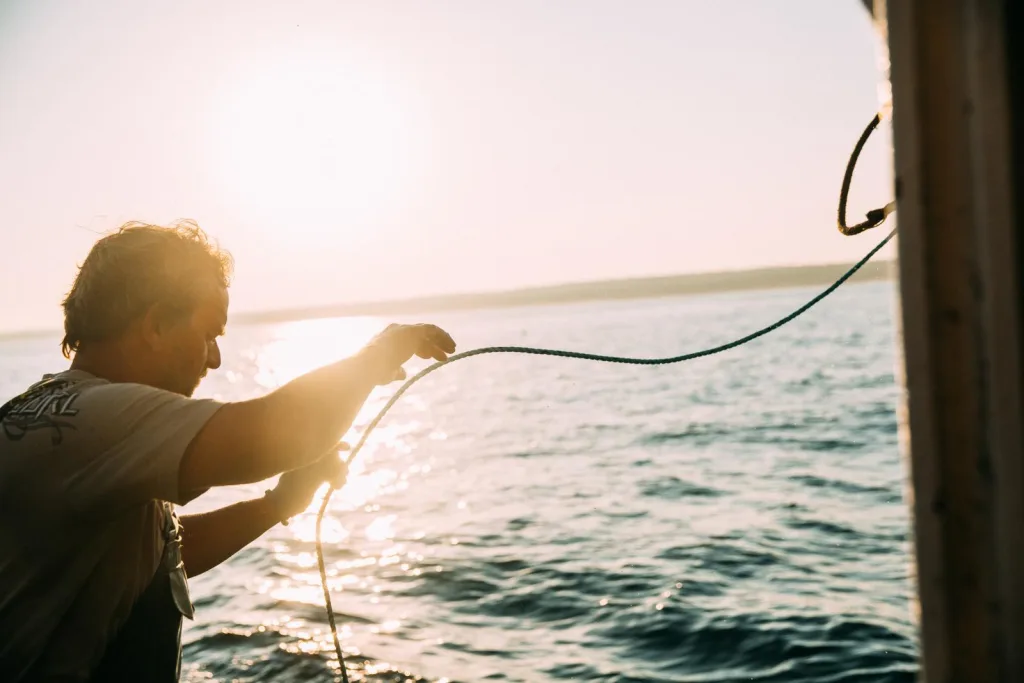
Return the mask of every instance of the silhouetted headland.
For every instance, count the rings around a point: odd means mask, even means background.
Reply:
[[[604,300],[618,300],[682,296],[733,291],[825,286],[835,281],[850,268],[849,264],[820,265],[785,267],[585,282],[502,291],[457,294],[257,312],[240,312],[232,316],[233,322],[260,323],[347,316],[405,315],[445,311],[560,304]],[[889,279],[893,272],[893,263],[889,261],[868,262],[849,282],[863,282]]]

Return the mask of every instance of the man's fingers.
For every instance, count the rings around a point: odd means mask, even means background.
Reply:
[[[448,333],[435,325],[421,324],[416,326],[420,336],[418,348],[416,354],[422,358],[443,361],[447,359],[447,354],[453,353],[456,348],[455,342]]]
[[[434,325],[424,325],[425,335],[430,342],[432,344],[445,353],[454,353],[456,346],[455,342],[449,334],[439,327]]]
[[[451,354],[456,351],[457,346],[453,338],[445,331],[438,328],[437,329],[439,336],[438,344],[444,352]]]
[[[454,352],[455,348],[455,344],[448,335],[438,328],[428,325],[426,334],[418,354],[423,358],[433,359],[439,361],[444,361],[448,359],[448,354]]]
[[[339,488],[344,485],[347,478],[348,468],[346,462],[341,458],[339,454],[331,454],[320,461],[317,473],[317,478],[321,481],[330,483],[333,488]]]
[[[343,461],[339,461],[339,465],[327,480],[333,488],[337,489],[343,487],[347,480],[348,471],[348,467]]]
[[[439,348],[433,345],[427,344],[417,350],[416,355],[421,358],[426,359],[431,359],[439,361],[443,361],[447,360],[447,355]]]

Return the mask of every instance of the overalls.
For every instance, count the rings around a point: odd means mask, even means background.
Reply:
[[[91,680],[96,683],[146,682],[151,683],[177,683],[180,675],[182,616],[192,618],[194,614],[181,554],[181,527],[171,505],[164,503],[164,531],[165,545],[162,560],[149,585],[136,601],[128,618],[109,645]]]

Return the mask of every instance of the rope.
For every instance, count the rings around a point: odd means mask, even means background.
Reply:
[[[799,308],[774,323],[733,341],[710,348],[676,356],[661,358],[633,358],[562,350],[514,346],[500,346],[484,347],[452,355],[447,360],[436,362],[412,376],[400,387],[369,424],[345,460],[349,465],[362,449],[370,435],[393,406],[413,385],[428,375],[452,363],[472,357],[489,354],[521,354],[558,357],[619,364],[654,366],[674,364],[721,353],[746,344],[779,328],[797,318],[836,290],[858,271],[897,234],[895,228],[863,257],[831,285]],[[849,159],[840,195],[839,208],[839,228],[844,235],[854,235],[881,224],[895,208],[895,203],[891,203],[884,208],[869,212],[867,221],[852,227],[845,226],[846,202],[853,171],[860,153],[867,139],[881,120],[877,114],[861,136]],[[330,628],[344,683],[350,683],[339,637],[328,584],[321,537],[322,523],[334,490],[332,486],[325,495],[316,518],[316,547],[319,570]]]
[[[870,136],[881,122],[882,118],[881,113],[876,113],[859,138],[849,158],[844,176],[839,199],[837,222],[840,233],[847,236],[853,236],[879,225],[895,210],[895,201],[891,202],[884,207],[870,211],[866,215],[866,220],[853,226],[847,226],[846,221],[846,207],[849,189],[856,164],[862,149]]]

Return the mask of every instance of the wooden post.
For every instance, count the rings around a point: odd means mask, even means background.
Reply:
[[[898,227],[899,318],[904,392],[901,414],[902,445],[910,468],[923,677],[931,683],[1024,681],[1024,283],[1022,248],[1024,244],[1024,107],[1022,100],[1020,3],[1005,0],[875,0],[874,14],[888,40],[893,98],[893,136]]]

